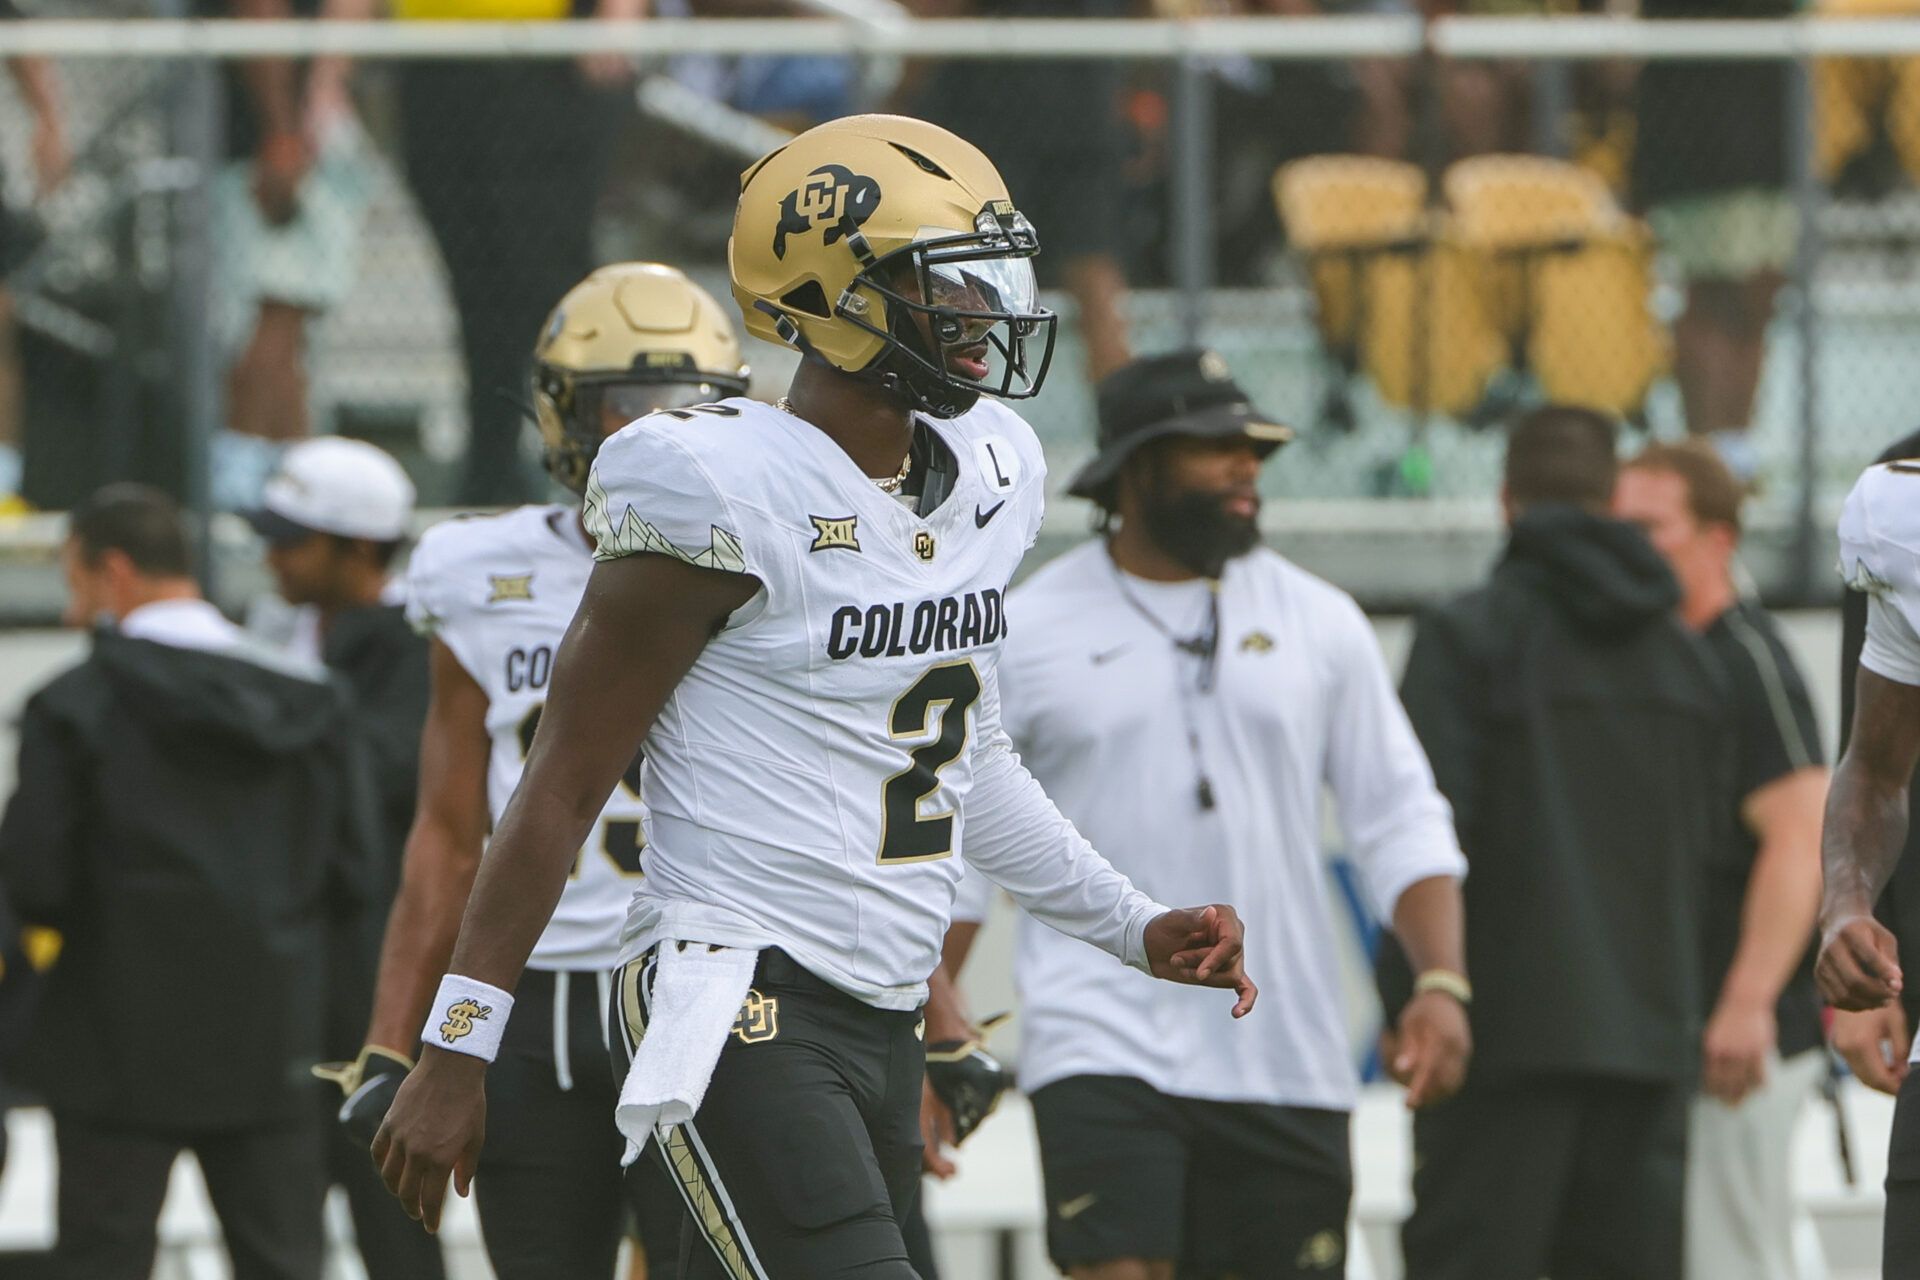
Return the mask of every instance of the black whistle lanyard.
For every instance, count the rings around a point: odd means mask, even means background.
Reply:
[[[1184,671],[1176,676],[1176,693],[1195,771],[1195,797],[1200,810],[1211,811],[1216,807],[1216,797],[1206,768],[1205,757],[1198,732],[1197,710],[1193,699],[1212,694],[1216,686],[1220,627],[1219,580],[1207,579],[1208,614],[1204,629],[1196,636],[1184,638],[1178,636],[1132,592],[1126,582],[1124,573],[1113,559],[1109,548],[1109,563],[1117,590],[1130,607],[1180,653],[1200,659],[1199,675],[1190,688]]]

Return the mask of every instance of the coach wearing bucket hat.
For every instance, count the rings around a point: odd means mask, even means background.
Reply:
[[[1234,895],[1257,925],[1268,971],[1286,974],[1273,1011],[1200,1064],[1178,1053],[1218,1011],[1208,992],[1170,988],[1023,918],[1016,967],[1024,1018],[1021,1083],[1031,1094],[1041,1148],[1052,1261],[1074,1276],[1132,1263],[1139,1274],[1321,1276],[1342,1274],[1350,1193],[1349,1114],[1358,1098],[1338,956],[1344,943],[1322,863],[1320,797],[1330,787],[1364,888],[1415,957],[1425,985],[1398,1028],[1417,1106],[1457,1089],[1469,1056],[1459,880],[1465,868],[1447,809],[1394,691],[1370,625],[1350,597],[1259,545],[1259,469],[1292,432],[1255,408],[1217,353],[1194,350],[1137,359],[1099,385],[1100,451],[1070,486],[1102,508],[1102,536],[1051,561],[1011,594],[1017,616],[1000,665],[1003,720],[1022,759],[1083,833],[1146,893]],[[985,882],[970,876],[956,905],[955,921],[979,920]],[[929,1013],[928,1043],[967,1033],[939,1008]],[[953,945],[968,942],[975,925],[956,922]]]
[[[341,437],[320,437],[291,446],[264,486],[261,505],[248,519],[266,543],[266,563],[284,600],[302,609],[290,647],[323,661],[354,691],[354,724],[373,764],[380,819],[376,889],[369,913],[334,938],[326,1036],[329,1056],[355,1059],[369,1015],[382,931],[397,884],[404,844],[413,814],[420,738],[429,696],[426,643],[408,624],[390,567],[411,528],[416,490],[397,460],[370,443]],[[359,1249],[371,1280],[433,1280],[444,1273],[438,1245],[387,1196],[362,1148],[331,1121],[341,1095],[323,1091],[331,1179],[347,1191]],[[353,1063],[341,1063],[328,1076],[357,1080]]]

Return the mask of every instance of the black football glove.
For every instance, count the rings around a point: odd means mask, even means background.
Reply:
[[[412,1062],[393,1051],[370,1045],[363,1048],[355,1061],[319,1064],[311,1068],[315,1076],[335,1082],[346,1096],[336,1117],[350,1136],[361,1145],[370,1146],[401,1084],[412,1067]]]
[[[984,1049],[981,1039],[938,1041],[927,1046],[926,1077],[935,1094],[948,1109],[952,1117],[955,1146],[961,1145],[991,1113],[1012,1082],[1012,1076],[1000,1062]],[[992,1025],[1003,1019],[991,1019],[987,1025]]]

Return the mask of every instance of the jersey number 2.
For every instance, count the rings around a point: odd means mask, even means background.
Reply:
[[[939,772],[954,761],[965,748],[970,732],[969,716],[981,690],[980,676],[970,659],[933,666],[895,702],[889,716],[888,732],[895,739],[922,736],[932,731],[930,721],[938,710],[939,729],[935,739],[909,752],[910,765],[883,784],[881,839],[878,860],[882,863],[906,863],[944,858],[952,854],[954,812],[923,817],[918,810],[922,801],[939,787]]]

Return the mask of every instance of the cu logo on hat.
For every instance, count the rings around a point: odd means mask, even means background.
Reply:
[[[773,251],[776,258],[784,259],[789,235],[805,235],[815,226],[826,225],[822,243],[829,246],[856,230],[873,215],[881,198],[881,189],[873,178],[858,174],[841,165],[827,164],[812,171],[807,181],[784,197],[780,207],[781,215],[775,230]]]
[[[1199,356],[1198,369],[1204,379],[1213,382],[1222,382],[1230,380],[1231,372],[1224,358],[1215,351],[1206,350]]]

